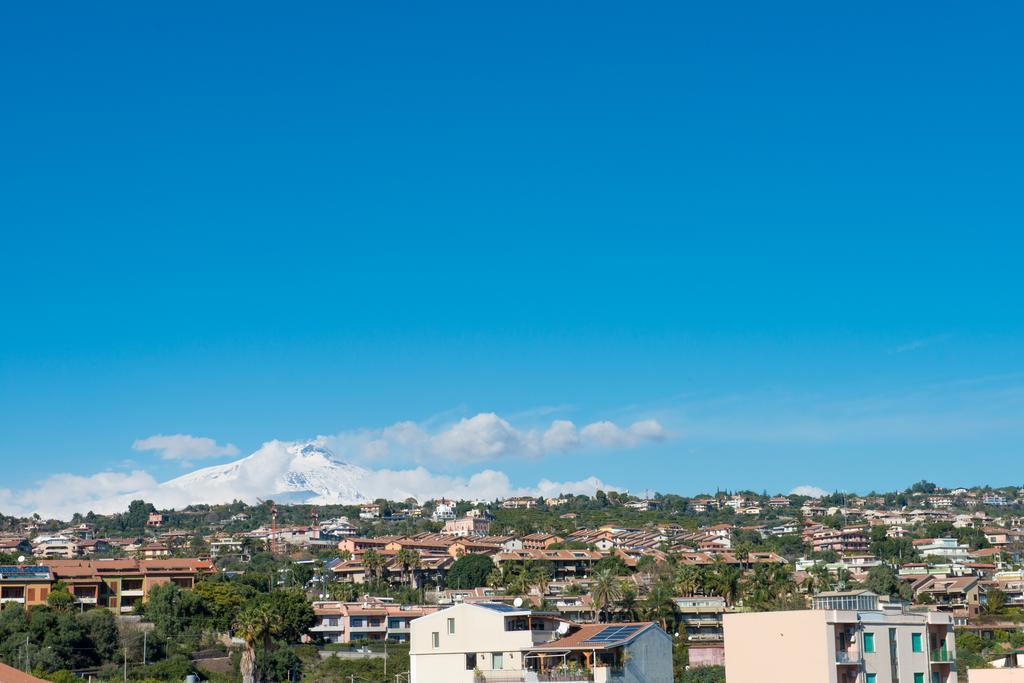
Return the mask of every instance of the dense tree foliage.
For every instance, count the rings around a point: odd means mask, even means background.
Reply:
[[[473,554],[467,554],[457,559],[449,570],[446,581],[448,587],[460,589],[472,588],[485,585],[487,579],[495,567],[491,558],[485,555]]]

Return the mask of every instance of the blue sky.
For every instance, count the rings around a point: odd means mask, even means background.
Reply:
[[[431,471],[467,476],[484,466],[504,471],[518,485],[596,477],[620,487],[693,493],[721,486],[787,491],[797,485],[863,490],[902,487],[923,477],[945,483],[1021,483],[1014,467],[1024,435],[1024,361],[1021,308],[1022,56],[1016,31],[1024,11],[1014,3],[866,3],[845,7],[809,3],[686,3],[486,6],[479,3],[368,5],[243,3],[9,5],[0,10],[0,226],[0,455],[4,487],[17,493],[56,473],[144,470],[159,480],[188,471],[182,460],[131,447],[150,436],[188,434],[220,444],[191,465],[221,462],[270,440],[358,434],[410,420],[439,435],[463,419],[493,412],[520,433],[545,431],[553,420],[627,425],[653,420],[664,430],[658,437],[539,453],[509,449],[486,461],[430,456]],[[373,464],[398,468],[410,463],[394,453]]]

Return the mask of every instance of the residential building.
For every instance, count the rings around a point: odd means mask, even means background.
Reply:
[[[916,601],[934,605],[935,609],[964,618],[976,617],[980,613],[982,602],[980,576],[970,576],[927,575],[915,581],[912,585]]]
[[[436,503],[432,516],[433,521],[443,521],[454,520],[456,517],[455,506],[455,501],[441,500]]]
[[[661,506],[658,501],[650,499],[642,499],[638,500],[634,500],[628,501],[625,505],[627,508],[642,512],[646,512],[652,510],[657,509]]]
[[[898,603],[881,603],[870,590],[816,595],[813,610],[724,614],[726,676],[729,683],[763,683],[767,681],[786,681],[792,683],[956,683],[955,641],[951,616],[936,612],[910,612]]]
[[[314,602],[313,607],[316,620],[309,633],[329,643],[345,643],[362,640],[389,640],[397,642],[408,642],[412,620],[439,610],[439,606],[399,605],[385,599],[369,598],[361,602],[346,603],[334,601]]]
[[[21,537],[8,538],[0,539],[0,553],[4,553],[14,555],[22,555],[31,556],[33,553],[33,547],[31,543],[27,538]]]
[[[554,534],[538,532],[523,536],[522,540],[524,549],[531,550],[543,550],[554,544],[564,542],[563,538]]]
[[[691,647],[696,643],[720,643],[724,640],[723,623],[723,616],[726,611],[726,606],[724,598],[713,596],[674,597],[676,620],[676,626],[675,630],[681,638],[685,638]]]
[[[870,548],[869,537],[865,526],[853,526],[840,529],[828,529],[813,533],[810,542],[814,552],[822,552],[832,550],[841,553],[863,553]]]
[[[360,505],[360,510],[359,515],[360,519],[374,519],[380,517],[381,513],[380,506],[376,504],[369,503]]]
[[[719,506],[717,499],[711,498],[695,498],[690,501],[688,508],[695,512],[700,513],[708,512],[710,510],[716,510]]]
[[[441,534],[463,537],[470,536],[485,536],[490,533],[491,521],[485,517],[481,516],[470,516],[468,515],[462,518],[447,521]]]
[[[1000,507],[1009,505],[1010,501],[1003,495],[995,493],[987,493],[982,496],[981,501],[982,505],[989,506],[995,506]]]
[[[16,603],[27,607],[44,604],[54,582],[53,576],[48,567],[44,566],[0,566],[0,607],[8,603]]]
[[[138,603],[144,601],[153,586],[172,582],[182,588],[191,588],[199,577],[215,571],[214,565],[206,560],[186,559],[142,560],[126,559],[122,560],[49,560],[46,565],[27,567],[0,567],[0,602],[17,602],[26,606],[45,603],[49,593],[57,582],[64,584],[76,599],[76,603],[83,609],[96,606],[108,607],[116,613],[131,612]]]
[[[958,543],[957,538],[936,538],[932,539],[918,539],[913,541],[913,545],[922,558],[935,557],[951,563],[963,563],[972,561],[969,545]]]
[[[38,558],[51,559],[71,559],[78,556],[78,544],[77,540],[68,536],[60,535],[46,535],[37,537],[33,542],[33,555]]]
[[[149,514],[147,520],[146,525],[149,527],[162,527],[166,521],[166,516],[160,513],[155,512]]]
[[[412,621],[410,655],[410,683],[477,683],[481,681],[537,680],[543,675],[557,675],[556,680],[577,683],[589,682],[600,683],[672,683],[672,638],[653,622],[579,625],[550,614],[499,603],[463,603]]]
[[[157,542],[144,545],[137,550],[138,555],[143,559],[157,559],[169,557],[171,553],[167,545]]]
[[[549,564],[552,569],[552,578],[556,580],[564,580],[588,576],[594,564],[605,556],[601,552],[589,550],[524,550],[518,551],[497,553],[491,558],[498,567],[504,562],[520,562],[543,561]]]
[[[502,501],[501,506],[504,509],[531,509],[537,506],[537,499],[530,497],[518,497],[516,498],[512,498]]]

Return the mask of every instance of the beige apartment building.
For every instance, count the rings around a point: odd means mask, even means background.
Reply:
[[[790,683],[956,683],[955,644],[951,616],[936,612],[911,612],[899,603],[885,603],[869,591],[822,594],[814,598],[814,610],[724,614],[726,676],[729,683],[763,683],[767,681],[786,681]]]
[[[498,603],[459,604],[411,621],[410,683],[528,683],[551,680],[569,683],[672,683],[672,638],[654,622],[621,624],[581,625],[570,622],[556,615]]]

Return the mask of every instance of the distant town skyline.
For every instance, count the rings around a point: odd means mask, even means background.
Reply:
[[[367,6],[256,7],[231,3],[203,9],[203,22],[172,8],[116,3],[101,7],[12,5],[3,9],[6,102],[0,113],[0,259],[0,511],[58,495],[115,496],[253,453],[269,442],[323,439],[344,460],[426,483],[503,476],[509,490],[536,489],[542,481],[690,493],[728,487],[785,492],[799,486],[856,491],[895,489],[924,478],[947,486],[1012,482],[1024,439],[1024,318],[1020,313],[1022,103],[1011,78],[1024,66],[1015,30],[1024,9],[952,6],[835,7],[808,3],[687,6],[664,2],[626,16],[618,5],[489,7],[470,3],[406,8],[398,15]]]

